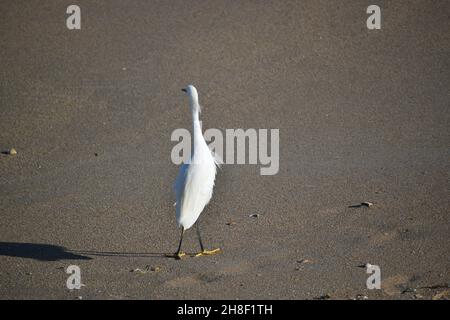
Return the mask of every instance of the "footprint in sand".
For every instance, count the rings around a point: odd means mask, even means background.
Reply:
[[[371,246],[380,246],[385,244],[385,243],[393,241],[397,236],[397,234],[393,232],[387,233],[389,232],[385,232],[383,233],[379,233],[372,236],[370,238],[369,242]]]
[[[386,294],[391,296],[401,294],[409,279],[407,276],[403,275],[396,275],[383,279],[382,280],[382,289]]]
[[[177,277],[173,279],[166,281],[165,284],[167,287],[174,288],[191,287],[189,286],[197,285],[201,283],[201,280],[194,276],[184,276],[182,277]]]
[[[219,273],[225,275],[236,275],[243,274],[250,270],[252,266],[249,262],[245,261],[237,262],[233,261],[232,263],[228,263],[219,269]]]
[[[225,276],[241,275],[251,271],[252,267],[250,263],[246,261],[241,262],[231,262],[219,268],[218,268],[216,272],[212,272],[195,275],[183,276],[174,278],[169,280],[165,282],[165,286],[172,288],[178,288],[189,287],[201,284],[209,283],[221,280]]]

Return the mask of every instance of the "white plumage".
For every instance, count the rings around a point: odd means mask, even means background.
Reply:
[[[202,132],[199,118],[200,108],[197,91],[194,86],[189,85],[182,91],[186,92],[189,98],[189,104],[192,118],[193,147],[190,162],[181,166],[174,187],[176,195],[176,219],[178,224],[182,229],[182,234],[179,247],[177,254],[179,255],[181,247],[183,232],[192,227],[199,217],[204,208],[209,202],[212,196],[216,172],[216,167],[217,163],[204,138]],[[206,252],[201,241],[199,228],[197,229],[202,252]]]

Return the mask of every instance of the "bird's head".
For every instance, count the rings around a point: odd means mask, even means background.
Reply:
[[[195,111],[199,111],[200,113],[200,107],[198,99],[198,93],[196,89],[193,85],[188,85],[188,86],[182,89],[182,91],[186,93],[189,99],[189,103],[192,110]]]

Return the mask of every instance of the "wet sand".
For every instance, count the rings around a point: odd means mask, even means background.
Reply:
[[[81,31],[68,31],[65,22],[66,4],[55,1],[1,1],[0,68],[0,149],[16,148],[17,156],[0,154],[0,299],[167,299],[312,299],[322,297],[349,299],[366,296],[370,299],[415,299],[448,298],[450,277],[449,242],[449,102],[450,6],[448,1],[379,1],[382,11],[382,30],[369,31],[366,26],[368,1],[221,1],[207,2],[165,1],[77,1],[82,15]],[[280,132],[280,171],[275,176],[260,176],[258,165],[224,165],[218,175],[214,198],[200,218],[207,247],[222,247],[222,255],[176,260],[164,256],[176,250],[178,239],[172,188],[178,169],[171,161],[171,133],[178,128],[191,128],[187,102],[180,89],[191,82],[199,89],[204,128],[278,128]],[[365,263],[381,266],[382,290],[367,290]],[[84,286],[79,290],[67,290],[65,267],[79,265]],[[199,250],[194,230],[188,230],[184,247],[189,253]],[[373,202],[373,207],[350,208],[364,201]]]

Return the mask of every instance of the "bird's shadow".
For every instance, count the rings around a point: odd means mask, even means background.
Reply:
[[[89,260],[93,258],[73,253],[69,249],[68,251],[65,247],[48,244],[24,243],[6,242],[0,242],[0,256],[8,256],[13,257],[28,258],[43,261],[75,260]]]
[[[48,244],[28,243],[4,242],[0,242],[0,256],[6,256],[32,259],[40,261],[80,260],[89,260],[94,259],[89,256],[112,257],[147,257],[176,259],[174,253],[137,253],[117,252],[85,250],[73,250],[60,246]]]
[[[110,257],[127,257],[140,258],[138,257],[147,258],[163,258],[176,259],[174,252],[167,253],[157,252],[159,253],[141,252],[118,252],[106,251],[84,250],[71,250],[71,252],[79,254],[87,255],[91,256]]]

